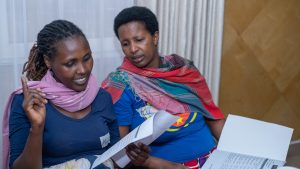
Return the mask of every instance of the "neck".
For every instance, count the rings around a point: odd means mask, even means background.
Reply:
[[[158,53],[157,53],[155,57],[154,56],[154,60],[151,66],[150,64],[148,68],[159,68],[161,66],[162,62]]]
[[[61,108],[57,106],[52,103],[52,104],[56,110],[63,114],[64,115],[71,118],[76,119],[81,119],[83,118],[91,112],[91,105],[90,105],[87,107],[81,110],[74,112],[70,112]]]

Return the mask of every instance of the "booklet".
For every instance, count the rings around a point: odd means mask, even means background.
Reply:
[[[229,115],[226,121],[219,140],[217,148],[210,156],[202,168],[204,169],[275,169],[284,165],[292,135],[293,129],[276,124],[234,115]]]
[[[140,125],[133,130],[110,148],[101,155],[97,156],[97,158],[94,162],[92,166],[92,169],[96,167],[110,158],[112,158],[117,164],[119,166],[123,168],[124,167],[130,162],[130,160],[126,154],[125,150],[124,148],[131,143],[141,142],[147,145],[151,143],[157,138],[168,128],[175,122],[177,121],[178,117],[170,114],[168,112],[164,111],[159,111],[156,113],[150,118],[145,121]]]

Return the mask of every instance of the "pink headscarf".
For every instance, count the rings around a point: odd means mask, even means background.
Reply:
[[[39,81],[31,81],[27,84],[29,88],[34,89],[40,88],[46,95],[46,98],[52,102],[53,104],[70,112],[73,112],[81,110],[89,106],[93,101],[98,93],[99,87],[95,78],[92,74],[89,79],[88,84],[85,90],[80,92],[77,92],[65,86],[61,83],[57,82],[53,77],[51,72],[47,71],[46,75]],[[13,92],[10,96],[6,105],[3,117],[3,121],[2,125],[3,125],[2,131],[3,143],[3,155],[2,157],[3,161],[2,165],[2,169],[9,169],[9,120],[11,104],[13,99],[16,94],[22,93],[22,87]]]

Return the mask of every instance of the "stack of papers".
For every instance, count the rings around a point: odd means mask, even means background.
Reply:
[[[226,121],[223,129],[221,135],[217,148],[210,156],[204,165],[202,169],[275,169],[284,165],[292,135],[293,129],[283,126],[243,117],[234,115],[229,115]]]

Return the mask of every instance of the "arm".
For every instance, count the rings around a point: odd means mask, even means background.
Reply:
[[[32,168],[41,169],[42,167],[42,139],[43,129],[41,128],[31,128],[30,132],[29,133],[28,138],[23,151],[20,155],[14,162],[12,168],[13,169],[25,169]]]
[[[141,145],[135,146],[135,144],[131,145],[130,145],[126,148],[126,152],[128,156],[131,160],[130,164],[126,166],[126,169],[129,168],[135,168],[135,166],[152,169],[179,169],[184,168],[184,166],[180,164],[168,161],[154,157],[150,155],[149,147],[143,144]],[[126,90],[122,95],[118,102],[116,102],[114,106],[116,114],[117,114],[119,123],[119,127],[120,137],[122,138],[127,135],[130,131],[130,125],[133,117],[134,111],[132,104],[134,104],[135,100],[135,99],[131,97],[131,93],[130,89],[127,93]]]
[[[135,111],[134,113],[133,105],[135,101],[132,97],[131,95],[134,95],[126,90],[125,90],[118,101],[114,104],[114,110],[117,116],[117,118],[119,126],[120,137],[122,138],[128,134],[130,129],[131,128],[129,128],[132,122],[132,120],[134,116]]]
[[[225,123],[225,119],[212,120],[210,119],[205,119],[205,120],[209,127],[213,135],[217,141],[219,140],[223,127]]]
[[[108,113],[107,114],[103,114],[103,117],[105,117],[107,121],[107,125],[109,130],[110,136],[110,144],[111,146],[118,142],[120,139],[119,128],[118,123],[116,118],[114,109],[111,96],[108,92],[107,95],[109,98],[105,99],[107,100],[107,106],[106,106],[108,110],[104,112]]]
[[[42,168],[42,144],[43,134],[45,119],[45,105],[47,101],[44,97],[46,96],[39,90],[29,89],[27,85],[27,79],[23,77],[22,79],[22,83],[24,98],[22,107],[25,112],[27,117],[29,120],[31,125],[25,146],[21,154],[15,160],[12,165],[12,169],[26,169],[30,168],[34,169],[38,169]],[[12,140],[16,140],[18,135],[19,130],[16,130],[16,133],[12,133],[11,138]],[[11,145],[12,148],[15,145]]]
[[[119,126],[119,131],[121,139],[122,138],[128,134],[129,132],[129,126]]]

